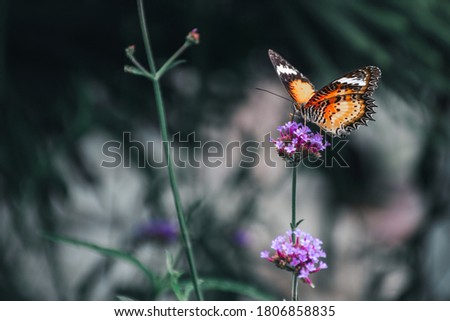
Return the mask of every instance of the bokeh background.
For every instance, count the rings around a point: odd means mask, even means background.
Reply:
[[[329,269],[312,276],[316,289],[300,284],[300,298],[306,300],[450,300],[450,157],[450,76],[450,2],[445,0],[309,1],[218,1],[144,1],[152,44],[159,67],[182,43],[187,32],[196,26],[201,34],[201,45],[191,48],[181,57],[187,61],[168,72],[162,81],[170,133],[186,137],[192,132],[200,142],[260,141],[288,118],[290,102],[254,89],[260,87],[286,96],[266,54],[269,47],[279,52],[319,87],[346,72],[364,65],[378,65],[384,73],[375,97],[378,107],[375,121],[351,134],[342,154],[349,166],[298,170],[298,217],[305,219],[301,227],[324,241]],[[137,59],[145,60],[135,1],[121,0],[73,1],[22,1],[0,0],[0,299],[9,300],[115,300],[119,294],[140,300],[175,299],[171,292],[157,293],[141,271],[128,263],[83,247],[47,240],[42,233],[65,236],[132,254],[157,275],[166,275],[165,249],[177,258],[176,270],[185,272],[182,280],[189,281],[185,258],[178,255],[175,214],[166,169],[138,168],[138,148],[132,149],[132,168],[102,169],[102,144],[113,139],[122,142],[123,132],[130,132],[133,140],[161,144],[151,84],[143,78],[124,73],[126,47],[135,43]],[[279,160],[275,169],[261,164],[252,168],[238,167],[242,155],[234,154],[232,167],[205,168],[177,168],[182,199],[187,215],[200,277],[237,282],[247,291],[206,290],[205,297],[211,300],[289,299],[290,275],[259,258],[260,251],[270,248],[270,241],[290,228],[290,173]],[[160,160],[162,150],[141,148],[139,152]]]

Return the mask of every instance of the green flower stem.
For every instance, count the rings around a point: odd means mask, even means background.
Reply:
[[[8,14],[11,12],[8,12],[8,5],[9,5],[7,0],[0,0],[0,101],[6,102],[6,96],[4,96],[6,93],[8,75],[7,74],[7,61],[6,63],[8,45],[7,40],[8,32],[8,28],[10,24],[8,24]]]
[[[296,195],[297,167],[298,166],[294,165],[292,171],[292,218],[291,225],[292,234],[291,236],[292,238],[292,242],[294,245],[296,241],[296,237],[294,232],[296,228],[297,221],[296,220]],[[296,272],[294,270],[292,277],[292,301],[298,301],[298,276]]]
[[[152,74],[145,69],[135,58],[133,54],[129,52],[127,52],[127,56],[132,62],[136,67],[142,74],[143,75],[147,77],[153,81],[155,78]]]
[[[180,56],[183,51],[188,48],[191,44],[189,41],[185,41],[185,43],[170,57],[156,73],[155,76],[156,80],[157,80],[167,71],[178,56]]]
[[[291,221],[292,239],[292,243],[295,243],[296,239],[294,231],[295,231],[297,222],[296,219],[296,180],[297,166],[294,166],[292,172],[292,217]]]
[[[125,67],[124,65],[124,71],[128,73],[134,74],[134,75],[146,77],[152,79],[145,73],[144,73],[137,68],[134,68],[136,67],[126,65]]]
[[[297,273],[294,272],[292,275],[292,301],[298,301],[298,278]]]
[[[157,78],[157,73],[150,45],[150,40],[146,25],[144,12],[143,1],[141,0],[137,0],[138,4],[139,18],[147,57],[150,69],[150,73],[154,76],[152,80],[160,125],[160,126],[165,156],[168,164],[168,168],[170,183],[177,213],[184,249],[186,253],[194,289],[198,300],[203,300],[203,296],[199,286],[197,271],[196,267],[189,235],[182,206],[176,178],[169,146],[168,134],[165,111],[159,80],[161,72]],[[186,43],[181,48],[185,49]]]

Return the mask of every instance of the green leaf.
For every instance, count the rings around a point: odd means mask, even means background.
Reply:
[[[193,292],[194,288],[192,282],[192,281],[186,284],[185,284],[183,293],[183,297],[182,297],[184,301],[190,300],[189,299],[189,297],[192,292]],[[202,281],[202,279],[199,279],[199,284],[201,287]]]
[[[170,285],[175,295],[179,301],[186,301],[187,299],[184,292],[183,292],[179,283],[179,278],[181,277],[182,273],[178,271],[175,270],[173,266],[173,258],[170,252],[166,250],[166,265],[169,277],[170,283]]]
[[[43,233],[42,237],[50,241],[58,243],[63,243],[76,246],[82,247],[93,250],[98,253],[106,256],[122,260],[133,265],[143,272],[145,275],[153,285],[153,286],[158,288],[159,282],[156,276],[141,262],[133,256],[125,252],[116,249],[104,247],[89,242],[83,241],[68,237],[58,235]]]
[[[134,74],[135,75],[147,77],[147,74],[139,69],[133,66],[125,65],[124,67],[124,71],[128,73]]]
[[[186,62],[186,60],[179,60],[175,61],[168,66],[165,70],[165,72],[166,72],[171,69],[177,66]]]
[[[175,295],[179,301],[187,301],[190,295],[194,289],[192,282],[187,282],[179,283],[179,279],[184,274],[174,269],[174,261],[172,256],[170,252],[166,250],[166,264],[169,277],[170,281],[170,285]]]

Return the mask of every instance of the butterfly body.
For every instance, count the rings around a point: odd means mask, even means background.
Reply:
[[[372,95],[381,76],[381,71],[378,67],[372,66],[367,66],[346,74],[330,83],[321,89],[317,91],[309,80],[276,52],[269,50],[269,57],[281,81],[294,101],[295,107],[302,117],[307,120],[316,124],[325,131],[335,136],[343,137],[361,125],[366,125],[368,120],[373,120],[372,116],[375,112],[374,108],[376,107]]]

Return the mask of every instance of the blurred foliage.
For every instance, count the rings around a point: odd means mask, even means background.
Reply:
[[[255,80],[267,75],[275,76],[267,56],[267,48],[274,48],[312,79],[320,79],[322,84],[334,76],[363,65],[377,65],[383,70],[382,87],[393,91],[411,103],[425,106],[430,131],[422,133],[427,145],[417,169],[417,184],[426,196],[429,214],[421,232],[412,240],[410,246],[412,266],[420,267],[418,251],[430,226],[441,216],[449,213],[449,142],[450,68],[450,3],[444,0],[286,1],[147,1],[146,7],[153,48],[159,64],[182,44],[185,34],[194,27],[200,28],[201,45],[185,54],[186,64],[177,66],[193,77],[192,82],[178,84],[169,76],[164,79],[164,92],[168,107],[169,131],[187,133],[207,122],[222,127],[239,101],[246,97]],[[0,168],[1,216],[7,216],[12,226],[7,235],[16,235],[25,249],[46,249],[45,255],[53,274],[56,289],[59,276],[56,254],[37,238],[35,231],[58,232],[58,222],[52,201],[67,198],[67,183],[57,169],[57,157],[63,157],[69,161],[72,170],[82,181],[96,185],[96,177],[80,152],[80,140],[95,130],[105,131],[120,139],[123,132],[141,126],[157,125],[149,83],[123,72],[125,61],[124,49],[131,44],[137,45],[137,56],[144,58],[135,1],[16,1],[0,0],[0,101],[2,120],[0,131]],[[251,276],[244,275],[231,258],[243,254],[225,252],[229,246],[217,240],[228,238],[229,231],[251,221],[255,214],[253,196],[249,195],[235,221],[225,228],[211,218],[203,223],[192,221],[193,235],[198,235],[196,250],[203,267],[201,274],[258,284]],[[371,179],[379,175],[359,152],[350,148],[346,151],[357,166],[350,174],[337,171],[326,175],[336,187],[331,198],[335,203],[352,203],[370,198]],[[0,299],[36,299],[11,280],[18,278],[6,255],[0,257]],[[422,295],[426,271],[420,271],[402,299],[434,299]],[[228,179],[231,186],[253,188],[244,169]],[[148,189],[148,203],[160,203],[162,188],[157,184]],[[5,236],[0,243],[0,253],[9,253],[7,240]],[[155,179],[152,169],[145,169],[142,173]],[[215,209],[202,206],[201,211],[213,213]],[[60,288],[56,297],[65,299],[64,291]],[[236,299],[231,294],[220,299]],[[205,233],[202,226],[210,226]]]

